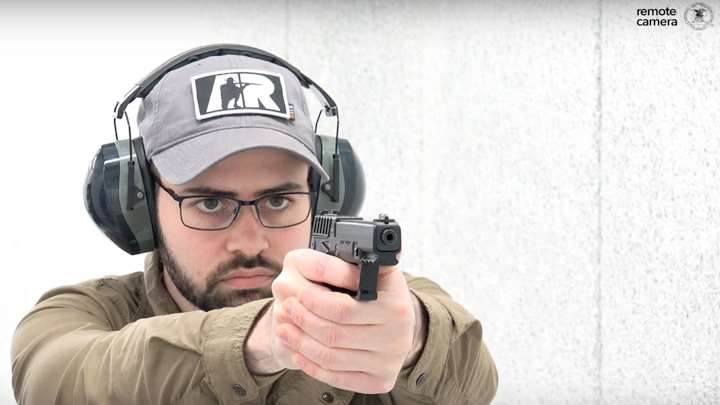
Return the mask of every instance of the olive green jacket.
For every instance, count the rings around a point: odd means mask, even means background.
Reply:
[[[372,395],[356,393],[335,388],[311,378],[299,370],[285,370],[269,376],[253,376],[247,369],[243,355],[244,342],[255,321],[269,305],[272,298],[254,301],[238,307],[181,313],[165,288],[161,276],[161,267],[156,254],[149,254],[145,261],[145,271],[118,277],[108,277],[48,291],[20,323],[15,333],[12,346],[12,380],[15,397],[20,405],[67,404],[193,404],[266,404],[371,405],[440,404],[444,405],[489,403],[497,389],[497,372],[493,361],[482,340],[481,324],[436,284],[427,279],[405,274],[409,287],[422,303],[428,315],[428,334],[423,351],[416,364],[401,370],[395,386],[389,393]]]

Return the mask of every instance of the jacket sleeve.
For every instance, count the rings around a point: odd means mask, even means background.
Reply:
[[[258,300],[235,308],[228,308],[206,312],[198,311],[151,317],[128,323],[118,319],[129,307],[119,294],[103,295],[90,285],[82,284],[77,286],[60,288],[45,294],[29,314],[22,319],[14,334],[11,353],[13,390],[19,404],[198,404],[209,403],[234,404],[252,401],[265,384],[273,384],[271,379],[257,380],[248,372],[243,356],[244,341],[255,320],[271,299]]]
[[[443,404],[464,405],[489,404],[496,393],[498,382],[498,374],[493,360],[482,338],[483,334],[481,323],[455,301],[435,283],[425,278],[412,276],[406,273],[405,276],[412,293],[416,295],[426,312],[428,323],[428,333],[422,353],[415,365],[402,369],[394,388],[390,393],[398,404]]]

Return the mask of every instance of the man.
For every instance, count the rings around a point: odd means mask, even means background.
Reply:
[[[241,88],[243,88],[235,84],[233,77],[228,77],[225,84],[221,86],[221,95],[222,109],[225,110],[230,108],[229,103],[230,101],[234,101],[234,108],[239,108],[238,104],[238,100],[242,93]]]
[[[309,188],[309,173],[327,175],[312,151],[313,129],[298,77],[282,66],[248,56],[226,55],[205,58],[168,72],[144,99],[137,120],[156,183],[158,248],[146,257],[144,272],[98,279],[49,291],[17,327],[12,346],[13,389],[19,404],[485,404],[492,400],[498,383],[495,366],[483,342],[481,325],[434,282],[401,272],[398,266],[380,267],[377,301],[358,301],[327,286],[358,290],[358,267],[309,248],[313,189]],[[253,107],[252,114],[227,107],[210,89],[203,97],[192,85],[194,78],[214,75],[214,83],[227,83],[227,75],[245,75],[254,83],[240,108]],[[280,75],[282,90],[294,113],[286,117],[277,116],[278,100],[264,91],[269,79],[251,75]],[[212,108],[223,111],[221,116],[203,117]]]

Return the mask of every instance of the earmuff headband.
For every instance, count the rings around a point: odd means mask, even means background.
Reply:
[[[121,119],[128,105],[137,98],[145,97],[152,89],[168,72],[201,59],[212,56],[231,55],[241,55],[263,60],[279,65],[291,71],[298,79],[302,86],[309,89],[321,102],[326,115],[334,117],[337,113],[337,105],[328,93],[298,69],[283,59],[273,54],[263,50],[247,46],[235,44],[213,44],[192,49],[177,56],[167,61],[150,73],[131,89],[116,105],[115,115],[117,119]]]

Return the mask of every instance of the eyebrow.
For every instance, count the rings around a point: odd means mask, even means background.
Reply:
[[[238,194],[234,192],[203,186],[199,186],[180,191],[178,193],[184,194],[191,193],[191,194],[219,196],[237,198]],[[293,191],[303,191],[303,186],[294,182],[287,182],[280,185],[273,187],[261,190],[255,193],[256,198],[263,195]]]

